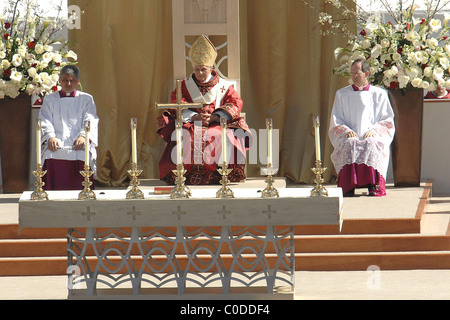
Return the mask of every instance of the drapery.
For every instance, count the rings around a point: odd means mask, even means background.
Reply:
[[[139,178],[158,178],[158,163],[164,148],[164,142],[156,133],[156,119],[160,112],[154,109],[155,102],[167,102],[169,93],[173,90],[172,43],[172,21],[171,0],[69,0],[69,5],[78,5],[84,12],[81,16],[81,28],[70,30],[69,37],[74,43],[73,49],[77,53],[81,75],[82,89],[95,97],[99,119],[98,174],[97,181],[100,185],[119,186],[128,184],[127,170],[130,166],[131,151],[130,118],[138,118],[137,142],[138,148],[138,162],[144,173]],[[312,115],[319,115],[321,119],[321,138],[323,166],[329,167],[324,176],[326,182],[332,181],[336,176],[330,157],[333,148],[327,136],[329,118],[336,90],[345,85],[347,81],[332,74],[334,63],[334,48],[346,44],[342,37],[323,37],[314,30],[317,25],[317,15],[306,7],[301,0],[240,0],[241,65],[241,95],[249,127],[257,130],[265,128],[265,118],[272,118],[274,128],[280,130],[280,169],[277,176],[284,176],[297,183],[312,183],[314,177],[310,168],[314,166],[315,157]],[[259,164],[249,164],[247,173],[248,177],[260,175]]]

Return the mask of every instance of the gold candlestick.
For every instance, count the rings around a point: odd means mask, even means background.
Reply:
[[[320,160],[316,160],[316,167],[311,169],[314,173],[316,177],[315,177],[314,181],[316,185],[311,191],[311,197],[324,196],[328,196],[328,191],[324,188],[322,184],[325,181],[322,177],[323,173],[325,172],[327,168],[322,168],[322,165]]]
[[[224,199],[227,198],[234,198],[234,194],[232,190],[228,187],[229,182],[230,182],[227,177],[230,173],[231,173],[232,169],[228,169],[227,162],[223,160],[222,166],[223,167],[217,170],[222,176],[222,180],[221,178],[220,182],[222,186],[216,193],[216,198]]]
[[[93,175],[93,171],[90,170],[90,168],[89,164],[85,163],[83,171],[80,171],[80,173],[84,178],[84,182],[83,180],[82,184],[85,188],[79,193],[78,198],[80,200],[95,200],[96,196],[94,192],[89,188],[92,184],[89,177]]]
[[[138,170],[138,167],[136,162],[132,162],[131,165],[131,170],[128,170],[128,174],[132,177],[131,178],[130,184],[132,188],[128,191],[126,195],[126,199],[144,199],[144,195],[143,193],[138,187],[140,183],[137,178],[142,172],[142,170]]]
[[[36,171],[33,171],[33,174],[36,178],[37,179],[34,185],[36,186],[36,190],[31,194],[31,200],[48,200],[48,194],[41,188],[46,184],[42,181],[42,177],[46,174],[47,171],[42,171],[42,167],[41,166],[38,162]]]
[[[271,164],[268,164],[267,167],[262,170],[267,176],[266,181],[267,185],[265,189],[262,192],[262,198],[275,198],[279,197],[279,192],[273,185],[274,182],[273,175],[278,171],[273,168]]]
[[[176,184],[174,188],[172,189],[170,198],[174,199],[188,198],[191,196],[191,192],[189,188],[185,186],[185,182],[186,178],[184,176],[187,171],[184,168],[183,164],[182,163],[177,165],[177,169],[171,171],[174,173],[175,177],[175,182]]]

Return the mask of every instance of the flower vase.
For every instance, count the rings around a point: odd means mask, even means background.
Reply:
[[[29,185],[30,138],[31,118],[31,98],[28,94],[22,93],[14,99],[7,97],[0,99],[0,158],[2,174],[2,183],[3,193],[20,193],[28,189]]]
[[[388,90],[389,98],[395,114],[395,124],[396,132],[391,147],[391,152],[395,187],[415,187],[420,186],[421,170],[421,153],[422,131],[423,109],[423,89],[410,89],[406,90]]]

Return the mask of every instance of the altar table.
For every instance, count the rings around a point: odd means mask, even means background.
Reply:
[[[128,296],[136,298],[167,298],[172,299],[242,297],[251,292],[251,298],[293,299],[295,259],[293,227],[297,225],[342,225],[342,192],[340,188],[330,188],[328,197],[310,197],[310,188],[279,188],[280,198],[263,199],[259,189],[238,189],[233,199],[217,199],[215,189],[193,189],[191,199],[170,199],[170,195],[157,195],[146,191],[145,199],[131,200],[125,198],[126,190],[95,190],[97,200],[78,200],[78,191],[48,191],[49,201],[30,201],[31,192],[24,192],[19,201],[19,228],[68,228],[68,297],[105,297],[113,291],[115,296]]]

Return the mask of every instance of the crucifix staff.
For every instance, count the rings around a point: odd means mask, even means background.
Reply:
[[[186,172],[183,165],[183,154],[182,131],[183,121],[182,116],[182,112],[184,109],[195,108],[202,108],[204,104],[200,103],[182,103],[182,97],[181,80],[176,80],[176,103],[167,103],[163,104],[159,103],[155,103],[156,109],[176,109],[176,133],[177,155],[177,169],[172,171],[176,177],[175,181],[176,185],[171,193],[171,198],[188,198],[190,195],[190,190],[185,187],[184,183],[185,179],[184,175]]]
[[[181,136],[182,138],[182,124],[183,126],[182,112],[184,109],[195,108],[202,108],[204,104],[200,103],[182,103],[182,99],[181,80],[176,80],[176,103],[155,103],[156,109],[176,109],[176,128],[177,136],[176,134],[177,148],[177,165],[182,164],[182,157],[183,153]]]

